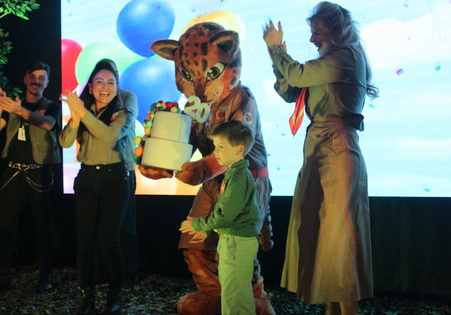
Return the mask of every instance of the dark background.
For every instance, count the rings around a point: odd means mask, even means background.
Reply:
[[[375,293],[380,294],[446,301],[451,301],[451,198],[394,198],[370,197],[372,234],[374,285]],[[0,19],[1,28],[10,33],[9,38],[14,48],[4,69],[13,86],[24,89],[23,78],[27,63],[34,60],[41,60],[51,66],[50,83],[44,94],[48,99],[57,100],[61,92],[60,1],[52,0],[40,1],[40,9],[30,12],[28,21],[10,15]],[[157,273],[165,275],[190,278],[190,274],[177,247],[179,236],[178,227],[189,211],[194,196],[150,196],[137,196],[137,222],[140,271],[147,273]],[[271,208],[275,246],[270,253],[259,253],[263,276],[267,285],[278,285],[283,264],[286,234],[290,212],[291,197],[274,196],[271,200]],[[75,234],[73,206],[73,195],[63,195],[62,190],[62,166],[55,166],[56,185],[54,213],[58,237],[58,253],[55,265],[75,265]],[[28,264],[34,262],[34,252],[32,225],[25,206],[18,232],[20,250],[15,259],[16,264]]]

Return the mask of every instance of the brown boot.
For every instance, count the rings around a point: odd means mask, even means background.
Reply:
[[[37,290],[39,293],[43,293],[51,291],[53,289],[52,276],[52,257],[50,256],[44,255],[40,255],[39,258],[39,274],[38,281]]]
[[[256,258],[254,261],[254,270],[252,283],[255,303],[256,307],[256,315],[274,315],[276,314],[272,306],[268,296],[266,292],[264,291],[263,278],[261,275],[261,271],[259,262]]]
[[[189,270],[192,274],[194,280],[199,291],[185,295],[178,301],[177,310],[181,315],[216,315],[221,313],[221,300],[220,298],[221,290],[217,273],[218,263],[215,258],[216,252],[199,249],[182,249],[182,252],[187,263]]]
[[[107,296],[107,302],[104,310],[103,315],[118,315],[122,313],[122,308],[123,310],[124,304],[122,290],[120,287],[110,287]]]

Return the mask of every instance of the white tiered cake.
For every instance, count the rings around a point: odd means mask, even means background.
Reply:
[[[191,159],[192,151],[192,146],[188,143],[192,118],[183,114],[166,111],[157,111],[155,115],[152,128],[151,136],[145,140],[144,152],[142,158],[141,165],[149,166],[163,169],[180,171],[183,164]]]

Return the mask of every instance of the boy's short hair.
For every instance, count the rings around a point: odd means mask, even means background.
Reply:
[[[47,73],[48,78],[50,75],[50,67],[46,64],[40,61],[31,61],[27,66],[26,74],[27,73],[31,73],[37,70],[45,70]]]
[[[243,145],[244,149],[244,155],[246,155],[252,147],[254,143],[254,136],[252,131],[248,124],[242,121],[236,120],[232,120],[217,125],[211,129],[208,133],[208,137],[219,136],[226,138],[232,146]]]

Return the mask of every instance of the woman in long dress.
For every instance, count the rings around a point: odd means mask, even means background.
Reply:
[[[373,297],[369,206],[366,167],[359,145],[358,131],[363,131],[363,109],[366,96],[373,98],[378,96],[378,89],[371,84],[371,70],[358,31],[349,11],[336,4],[321,1],[315,8],[313,15],[307,19],[312,33],[310,40],[318,49],[319,58],[302,63],[297,62],[288,55],[281,24],[276,28],[271,21],[264,29],[264,39],[267,44],[276,78],[275,89],[286,102],[296,102],[296,109],[290,123],[294,135],[305,111],[310,120],[304,145],[304,162],[296,183],[287,239],[286,254],[281,285],[296,293],[301,301],[312,304],[326,302],[326,314],[358,314],[358,300]]]

